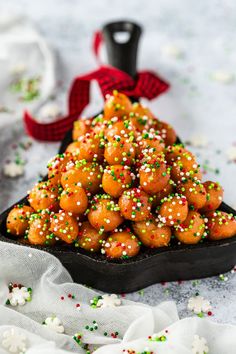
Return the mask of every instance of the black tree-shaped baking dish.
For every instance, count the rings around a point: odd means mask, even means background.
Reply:
[[[194,279],[207,277],[223,273],[233,268],[236,263],[236,235],[232,238],[219,241],[212,241],[206,240],[196,245],[187,245],[179,244],[173,240],[170,246],[157,249],[151,249],[142,246],[140,253],[136,256],[132,258],[123,260],[107,260],[105,256],[101,254],[92,254],[74,246],[60,245],[49,247],[27,245],[27,247],[31,247],[46,251],[57,257],[68,270],[74,281],[108,292],[122,293],[135,291],[159,282]],[[108,49],[108,54],[110,63],[134,76],[136,72],[136,56],[138,40],[142,29],[138,25],[128,22],[119,22],[110,24],[104,27],[104,32]],[[6,226],[6,218],[12,206],[0,215],[0,241],[22,245],[17,239],[7,233]],[[128,42],[124,43],[119,43],[115,42],[113,34],[118,31],[124,31],[129,32],[130,38]],[[70,130],[66,135],[60,147],[59,153],[63,153],[72,141],[72,133]],[[220,207],[219,210],[236,215],[236,211],[223,202]],[[15,204],[23,203],[28,204],[27,196]]]

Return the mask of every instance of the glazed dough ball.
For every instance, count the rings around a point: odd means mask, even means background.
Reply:
[[[94,162],[86,162],[86,160],[79,160],[81,161],[76,161],[75,166],[71,169],[66,172],[62,173],[61,182],[63,188],[72,188],[76,186],[80,186],[84,188],[88,192],[93,194],[97,192],[100,188],[102,177],[103,168],[98,163]]]
[[[187,218],[188,212],[188,203],[186,197],[180,194],[175,194],[164,198],[160,207],[159,211],[159,215],[160,219],[165,225],[169,226],[173,226],[181,223]]]
[[[72,154],[74,158],[74,159],[81,160],[85,159],[85,160],[89,162],[98,161],[98,162],[103,160],[103,146],[104,142],[103,139],[101,139],[95,134],[91,132],[79,137],[77,141],[72,143],[67,146],[66,152],[68,152]]]
[[[51,246],[55,244],[55,236],[50,230],[50,213],[44,211],[38,214],[32,214],[31,218],[30,219],[30,227],[28,233],[28,240],[30,244],[34,245],[38,245]]]
[[[170,171],[167,167],[165,163],[161,158],[157,157],[149,161],[146,162],[148,163],[143,162],[139,170],[140,185],[145,192],[151,195],[154,195],[164,189],[167,185],[169,181],[170,177]]]
[[[155,208],[160,205],[160,204],[162,200],[163,199],[169,195],[173,193],[175,184],[174,183],[172,180],[169,180],[166,186],[160,191],[154,195],[153,194],[153,199],[152,206]]]
[[[199,242],[203,236],[204,235],[205,227],[205,223],[202,216],[197,212],[195,211],[189,211],[187,217],[184,222],[174,228],[174,234],[180,242],[184,243],[185,244],[195,244]]]
[[[98,195],[94,196],[90,210],[88,214],[88,219],[90,223],[93,227],[101,232],[105,231],[106,232],[111,231],[117,228],[123,221],[118,204],[108,195],[104,194],[102,195]]]
[[[151,121],[156,118],[154,116],[150,109],[139,102],[134,102],[132,106],[132,111],[136,117],[139,117],[145,119],[151,120]]]
[[[178,192],[186,196],[189,206],[190,208],[191,206],[196,210],[197,210],[201,208],[205,205],[207,197],[205,188],[203,184],[200,181],[189,178],[178,186],[177,189]]]
[[[163,139],[166,146],[171,145],[173,145],[176,141],[177,138],[176,133],[172,126],[169,124],[165,122],[159,121],[157,119],[155,126],[155,128],[159,131],[162,138]]]
[[[72,137],[74,141],[78,139],[80,137],[84,135],[90,131],[91,123],[91,121],[89,119],[85,120],[80,119],[80,120],[74,122],[73,130],[72,133]]]
[[[107,128],[108,121],[105,120],[103,114],[100,114],[94,118],[91,122],[91,133],[92,133],[100,137],[100,138],[104,138],[105,134],[105,132]]]
[[[136,256],[139,252],[140,248],[138,240],[135,235],[130,232],[124,231],[120,232],[116,232],[110,235],[105,243],[103,250],[103,254],[104,252],[108,258],[121,258],[125,259]]]
[[[74,187],[69,187],[64,190],[63,191],[61,195],[60,202],[60,206],[63,210],[76,214],[80,214],[84,213],[87,208],[88,204],[88,199],[85,190],[81,187],[78,186]]]
[[[214,210],[215,210],[219,207],[223,200],[223,189],[218,182],[207,181],[203,183],[203,184],[206,190],[206,202],[202,209],[201,210],[202,213],[208,212]]]
[[[219,211],[213,211],[207,215],[207,220],[208,218],[207,224],[209,235],[209,239],[214,240],[220,240],[233,237],[234,236],[236,236],[236,223],[235,216],[232,215],[234,214],[229,214],[225,212]]]
[[[63,241],[69,244],[73,243],[77,238],[79,233],[78,223],[77,222],[76,217],[74,217],[72,213],[68,212],[63,211],[65,210],[60,210],[59,213],[55,214],[51,217],[50,229],[53,234]]]
[[[6,222],[7,232],[15,236],[21,236],[25,235],[27,228],[28,230],[29,224],[29,219],[31,215],[34,211],[31,207],[24,205],[16,205],[8,214]]]
[[[79,246],[87,251],[92,252],[97,252],[101,249],[102,245],[102,243],[107,237],[106,233],[102,233],[100,232],[96,229],[88,222],[83,222],[83,223],[80,229],[78,239],[78,244]]]
[[[132,109],[132,104],[129,98],[125,95],[115,90],[114,90],[112,95],[107,95],[104,107],[104,118],[105,120],[109,120],[114,117],[122,118],[125,116],[127,116]]]
[[[141,221],[145,220],[149,217],[151,209],[151,198],[143,191],[139,188],[135,188],[124,191],[120,198],[118,203],[120,208],[120,211],[124,218],[129,220],[136,221]]]
[[[50,180],[46,181],[45,181],[37,183],[30,192],[28,198],[28,200],[32,208],[37,212],[46,209],[57,211],[59,206],[59,194],[60,188],[56,185]]]
[[[176,183],[184,181],[187,178],[192,177],[190,178],[195,178],[196,180],[200,180],[202,179],[202,175],[200,170],[200,166],[197,163],[193,154],[189,152],[185,152],[175,160],[172,165],[171,172],[171,177]]]
[[[56,184],[60,183],[61,176],[62,172],[63,172],[70,168],[71,164],[73,165],[73,158],[71,154],[69,153],[64,153],[62,154],[58,154],[48,162],[47,169],[48,167],[48,177],[51,181],[51,182]]]
[[[169,164],[173,164],[173,162],[177,160],[179,158],[185,153],[189,153],[190,155],[190,156],[194,157],[187,149],[186,150],[182,144],[175,144],[173,145],[169,145],[165,150],[165,156],[168,163]]]
[[[133,223],[133,228],[134,232],[138,237],[144,246],[152,248],[157,248],[161,247],[168,246],[169,243],[171,239],[171,231],[170,227],[166,226],[158,225],[159,224],[155,221],[154,217],[150,217],[150,218],[144,221],[137,222]]]
[[[108,164],[113,165],[121,164],[122,165],[132,165],[135,161],[135,145],[127,139],[123,140],[124,139],[120,140],[118,137],[117,141],[109,141],[105,146],[104,157]]]
[[[115,198],[117,198],[122,194],[124,190],[131,188],[133,177],[134,179],[134,175],[131,171],[129,166],[115,165],[112,166],[107,166],[104,171],[104,173],[102,179],[102,186],[105,192]]]
[[[137,137],[136,141],[138,145],[136,151],[137,149],[137,155],[138,157],[141,153],[145,155],[156,155],[160,153],[164,150],[165,146],[163,140],[159,134],[157,134],[159,133],[154,131],[152,132],[148,132],[144,133],[138,137]]]
[[[128,120],[124,121],[117,121],[117,120],[113,118],[110,122],[107,123],[107,127],[105,131],[105,137],[110,141],[116,141],[117,137],[118,137],[122,140],[129,138],[129,137],[134,135],[133,130],[132,132],[132,127],[129,121]]]
[[[135,136],[139,136],[143,131],[148,132],[151,128],[152,130],[153,127],[156,132],[156,128],[155,125],[157,121],[157,120],[152,113],[149,108],[146,107],[140,103],[136,102],[133,105],[132,112],[130,112],[130,116],[129,117],[131,124],[135,133]]]

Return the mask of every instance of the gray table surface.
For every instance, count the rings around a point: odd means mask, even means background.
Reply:
[[[126,1],[122,0],[116,1],[104,0],[100,1],[54,0],[43,1],[17,0],[0,1],[1,9],[22,14],[22,8],[25,15],[33,20],[56,52],[59,64],[58,79],[63,82],[64,91],[63,95],[66,99],[66,93],[73,76],[96,68],[96,62],[91,52],[91,43],[92,33],[106,22],[127,17],[142,24],[145,30],[140,47],[139,60],[139,67],[155,70],[172,83],[171,90],[160,98],[150,103],[153,112],[162,119],[173,124],[184,141],[192,140],[193,136],[197,135],[199,139],[207,140],[207,146],[200,148],[192,148],[197,155],[200,163],[207,165],[205,179],[217,179],[225,188],[225,201],[231,205],[236,207],[236,195],[235,182],[236,164],[228,162],[227,151],[236,143],[236,106],[235,102],[236,82],[233,78],[236,74],[235,59],[236,59],[235,24],[236,3],[232,0],[221,2],[214,0],[210,2],[187,0],[178,1],[172,0]],[[187,308],[188,298],[198,292],[211,301],[213,308],[213,320],[236,324],[236,275],[230,272],[223,281],[218,277],[202,280],[151,286],[143,291],[128,295],[128,298],[155,305],[164,300],[176,300],[181,317],[191,315]],[[10,157],[18,152],[26,160],[25,175],[16,179],[10,179],[0,175],[0,211],[4,209],[19,199],[36,182],[39,175],[45,173],[46,162],[58,149],[58,143],[47,144],[34,142],[26,152],[19,147],[19,143],[26,139],[21,123],[0,130],[0,167]],[[216,71],[228,72],[233,81],[228,85],[213,79]]]

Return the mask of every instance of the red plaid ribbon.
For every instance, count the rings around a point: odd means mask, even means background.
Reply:
[[[57,141],[62,140],[66,132],[72,128],[75,120],[79,119],[82,112],[89,103],[90,99],[89,94],[91,81],[96,80],[100,87],[102,93],[105,99],[106,94],[111,93],[115,89],[122,92],[130,97],[137,98],[144,97],[148,99],[152,99],[158,96],[169,88],[169,84],[164,81],[155,74],[149,71],[138,72],[136,81],[124,72],[112,67],[102,66],[99,69],[88,74],[76,78],[72,85],[69,96],[69,112],[68,116],[49,124],[43,124],[38,122],[26,111],[24,114],[24,120],[27,133],[34,138],[41,141]]]

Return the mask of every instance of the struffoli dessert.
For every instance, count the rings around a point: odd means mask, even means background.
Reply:
[[[104,113],[92,119],[75,121],[72,134],[73,140],[68,146],[65,153],[55,156],[48,164],[48,179],[37,183],[29,192],[26,205],[17,205],[9,212],[6,223],[6,227],[9,234],[27,244],[53,247],[58,244],[82,248],[85,252],[100,253],[108,259],[126,259],[134,256],[148,248],[157,248],[170,247],[172,243],[194,245],[205,240],[214,241],[236,236],[236,221],[234,216],[219,210],[223,197],[223,190],[219,183],[212,181],[202,181],[201,168],[192,152],[177,142],[176,132],[169,124],[156,118],[151,111],[140,103],[134,103],[123,94],[116,91],[107,96],[104,107]]]

